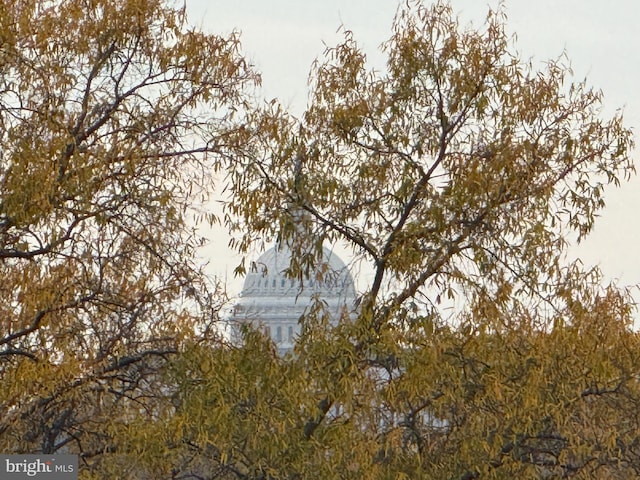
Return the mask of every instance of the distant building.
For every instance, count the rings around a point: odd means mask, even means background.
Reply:
[[[335,253],[323,247],[323,262],[316,266],[316,272],[303,279],[292,279],[284,273],[290,266],[291,252],[286,246],[275,246],[262,254],[249,268],[240,297],[234,308],[232,320],[235,325],[247,323],[264,330],[271,338],[281,355],[291,350],[301,330],[300,319],[316,297],[322,301],[332,321],[337,322],[345,309],[353,312],[356,295],[352,276],[343,261]]]

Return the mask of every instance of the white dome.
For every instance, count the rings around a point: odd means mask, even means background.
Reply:
[[[301,280],[291,278],[285,274],[290,265],[291,253],[287,247],[276,246],[263,253],[251,266],[246,276],[240,297],[234,309],[233,318],[234,322],[249,323],[264,329],[271,337],[280,351],[285,352],[291,349],[300,330],[300,319],[315,298],[321,299],[332,320],[337,323],[345,308],[349,311],[354,310],[355,293],[354,282],[344,262],[335,253],[323,247],[323,262],[315,268],[317,273]]]

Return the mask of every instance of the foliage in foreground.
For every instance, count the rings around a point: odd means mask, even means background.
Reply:
[[[539,72],[513,55],[501,11],[491,12],[482,30],[462,29],[445,2],[428,7],[413,1],[399,11],[386,49],[387,71],[373,73],[350,33],[312,68],[310,104],[301,119],[292,118],[275,101],[262,108],[247,103],[245,93],[257,79],[239,54],[237,41],[186,30],[182,13],[155,1],[125,2],[117,12],[109,2],[24,2],[1,3],[0,186],[0,383],[0,449],[4,452],[75,452],[81,455],[81,478],[217,478],[221,479],[390,478],[628,478],[640,475],[638,348],[630,296],[565,258],[567,240],[587,236],[603,203],[603,187],[627,177],[633,170],[629,155],[632,136],[619,117],[600,119],[601,95],[583,83],[569,84],[567,65],[552,60]],[[301,275],[320,259],[322,242],[340,242],[351,247],[356,261],[374,273],[356,311],[329,329],[317,309],[302,319],[305,329],[294,354],[279,358],[269,340],[247,330],[244,345],[227,345],[211,336],[221,297],[210,292],[193,259],[195,241],[185,216],[209,182],[208,169],[225,167],[227,172],[226,224],[239,251],[248,251],[255,239],[284,241],[294,250],[291,275]],[[77,36],[56,38],[52,32],[69,32],[72,23]]]
[[[258,80],[239,53],[238,38],[209,36],[185,27],[184,12],[153,0],[139,2],[10,0],[0,2],[0,384],[0,452],[80,452],[86,464],[122,447],[113,438],[114,426],[138,414],[152,414],[165,395],[159,374],[163,363],[197,332],[212,332],[221,298],[206,282],[193,256],[199,244],[190,220],[210,185],[213,161],[235,149],[236,120],[246,105],[246,89]]]

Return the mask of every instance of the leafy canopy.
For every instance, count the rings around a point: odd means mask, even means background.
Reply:
[[[312,67],[310,103],[301,118],[293,118],[274,102],[255,115],[259,137],[253,154],[233,162],[228,178],[235,200],[227,206],[227,222],[241,251],[258,238],[273,238],[292,245],[296,254],[290,270],[300,274],[320,259],[322,242],[343,242],[372,273],[372,281],[363,292],[358,314],[322,337],[302,338],[292,363],[306,366],[304,383],[312,385],[316,413],[289,412],[297,421],[297,441],[313,452],[320,449],[340,474],[326,472],[327,479],[344,475],[365,478],[517,478],[619,476],[637,475],[638,460],[631,433],[637,427],[636,334],[632,331],[631,300],[625,291],[599,287],[600,275],[566,259],[566,245],[587,235],[604,203],[602,189],[632,175],[632,136],[619,113],[608,119],[601,119],[601,93],[583,82],[573,83],[564,57],[546,62],[540,70],[519,59],[505,30],[504,10],[490,11],[482,29],[461,26],[447,3],[408,2],[397,13],[391,38],[382,47],[388,58],[386,71],[372,71],[351,33]],[[304,471],[296,465],[269,475],[278,478]],[[305,324],[314,323],[312,315],[300,320]],[[595,426],[595,417],[607,420]]]
[[[239,54],[238,38],[207,35],[186,27],[183,11],[157,0],[119,2],[24,0],[0,3],[0,361],[0,450],[7,452],[79,452],[82,478],[216,478],[220,479],[365,478],[628,478],[640,475],[638,405],[639,337],[632,329],[633,303],[625,290],[600,285],[599,274],[566,259],[567,243],[587,235],[603,205],[603,189],[633,174],[631,133],[618,114],[601,119],[601,92],[572,81],[566,59],[551,60],[539,69],[519,59],[506,32],[504,9],[490,11],[482,28],[462,27],[447,3],[408,2],[399,9],[384,49],[388,66],[381,72],[371,70],[350,31],[311,68],[309,106],[299,119],[290,115],[276,101],[256,107],[247,94],[259,79]],[[225,224],[238,251],[247,253],[256,241],[279,240],[292,248],[291,275],[305,276],[321,258],[323,242],[342,242],[372,275],[356,310],[331,326],[319,301],[301,320],[304,328],[294,353],[280,358],[270,340],[247,328],[243,345],[227,345],[214,335],[223,296],[208,284],[193,257],[198,241],[188,217],[207,194],[216,168],[226,172]]]
[[[158,409],[164,395],[158,372],[168,356],[180,350],[188,338],[212,330],[222,297],[206,280],[193,256],[201,241],[194,231],[192,218],[207,195],[215,162],[235,149],[249,90],[259,79],[239,53],[238,37],[206,35],[185,25],[184,11],[158,0],[96,1],[13,0],[0,2],[0,385],[0,452],[79,452],[88,471],[93,468],[92,457],[120,448],[112,434],[129,416]]]

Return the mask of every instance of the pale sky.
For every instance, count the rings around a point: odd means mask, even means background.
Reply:
[[[342,38],[336,32],[341,25],[354,32],[354,38],[367,54],[372,66],[382,70],[384,58],[377,47],[390,36],[390,28],[397,4],[397,0],[237,0],[233,1],[186,0],[189,22],[211,33],[228,33],[235,29],[241,31],[244,54],[263,75],[262,95],[267,99],[277,98],[295,114],[302,113],[307,101],[307,78],[312,61],[322,55],[326,45],[334,46]],[[557,57],[565,50],[571,62],[576,82],[586,78],[589,85],[604,90],[604,116],[623,108],[627,126],[637,131],[640,124],[640,95],[636,91],[640,76],[640,3],[636,0],[539,0],[535,2],[520,0],[506,0],[508,30],[517,35],[516,47],[523,59],[533,58],[534,63]],[[585,265],[599,265],[607,280],[617,280],[620,285],[640,284],[640,227],[637,223],[640,206],[640,179],[636,177],[618,189],[608,189],[605,196],[607,206],[598,220],[594,231],[581,245],[570,250],[572,256],[581,258]],[[241,287],[241,280],[233,279],[232,271],[238,261],[224,249],[228,239],[221,229],[213,233],[210,261],[211,271],[217,275],[227,275],[230,293],[235,294]],[[489,5],[495,5],[496,1],[450,0],[463,21],[481,25]],[[640,300],[639,291],[633,294]]]

